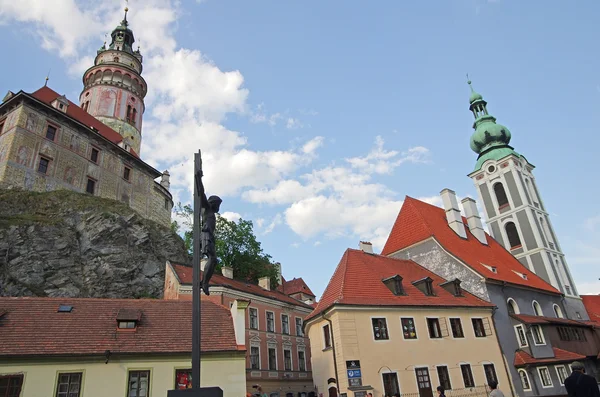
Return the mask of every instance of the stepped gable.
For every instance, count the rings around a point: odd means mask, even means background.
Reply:
[[[466,239],[461,238],[449,227],[444,209],[407,196],[405,200],[382,252],[382,255],[389,255],[430,238],[434,238],[444,249],[487,279],[523,286],[557,294],[561,293],[523,265],[509,252],[486,232],[487,245],[483,244],[471,234],[467,225],[466,218],[463,218],[467,235]],[[491,267],[496,268],[496,273],[492,272]],[[520,274],[525,274],[527,278],[523,278]]]

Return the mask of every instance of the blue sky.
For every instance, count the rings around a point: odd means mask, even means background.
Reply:
[[[465,73],[488,102],[488,110],[512,131],[514,148],[535,165],[538,185],[581,292],[599,293],[600,217],[596,168],[600,99],[600,58],[597,49],[599,3],[591,0],[577,2],[577,8],[565,1],[509,1],[505,0],[393,1],[218,1],[130,0],[130,19],[143,54],[149,91],[144,119],[142,158],[158,168],[171,170],[176,200],[189,201],[191,153],[198,148],[203,150],[208,193],[221,195],[226,216],[253,220],[266,252],[282,263],[285,278],[303,277],[318,296],[322,292],[346,247],[357,247],[359,240],[372,240],[379,251],[406,194],[436,202],[439,191],[449,186],[460,196],[478,197],[468,175],[477,157],[468,147],[472,124]],[[0,0],[0,32],[6,57],[0,68],[3,89],[33,91],[41,86],[50,68],[50,86],[78,103],[82,75],[105,36],[121,19],[124,2],[112,0],[98,4],[92,1]]]

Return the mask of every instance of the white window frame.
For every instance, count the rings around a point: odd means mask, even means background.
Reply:
[[[509,307],[511,300],[514,304],[515,309],[515,314],[520,314],[520,309],[517,303],[513,298],[509,297],[507,300],[507,312],[508,310],[508,305]]]
[[[438,368],[441,367],[445,367],[447,370],[450,384],[451,388],[450,390],[452,390],[453,380],[452,382],[451,370],[450,372],[451,367],[449,365],[445,364],[436,364],[435,367],[435,371],[437,375],[438,384],[439,382],[439,373]],[[460,371],[460,366],[459,369]]]
[[[553,304],[553,307],[554,313],[557,317],[558,318],[564,318],[564,314],[562,310],[559,305],[555,304]]]
[[[535,300],[534,299],[532,303],[532,307],[534,314],[534,315],[539,316],[544,316],[543,311],[540,304]],[[537,313],[536,308],[536,304],[539,309],[540,314]]]
[[[306,350],[303,348],[299,348],[301,347],[297,346],[297,351],[298,367],[298,371],[300,371],[300,360],[299,353],[302,352],[304,353],[304,360],[303,358],[304,366],[304,372],[306,372],[308,371],[306,358]]]
[[[519,348],[528,347],[529,345],[525,328],[522,323],[514,326],[516,336],[519,347]],[[523,345],[521,342],[521,340],[518,329],[521,328],[523,332],[525,340],[525,344]]]
[[[266,319],[265,328],[266,332],[271,333],[276,333],[276,327],[275,316],[273,311],[267,311],[266,309],[265,314],[265,321]],[[271,313],[273,318],[273,329],[271,332],[268,328],[268,313]]]
[[[477,339],[481,339],[489,337],[486,334],[486,332],[485,325],[483,321],[483,317],[471,317],[471,325],[473,333],[473,336]],[[473,320],[478,320],[476,319],[481,320],[482,325],[483,335],[478,337],[475,331],[475,326],[473,322]],[[490,326],[491,328],[491,323]]]
[[[281,316],[281,333],[284,335],[291,335],[290,322],[290,316],[291,315],[282,313]],[[283,323],[284,325],[283,318],[283,317],[287,317],[288,320],[287,325],[288,323],[288,328],[287,333],[284,332]]]
[[[440,317],[425,317],[426,322],[427,334],[429,340],[443,340],[444,338],[442,335],[441,328]],[[438,328],[440,332],[440,337],[438,338],[432,338],[431,335],[429,327],[429,323],[428,320],[430,319],[436,319],[438,322]],[[464,329],[463,332],[464,334]]]
[[[250,350],[250,357],[252,356],[252,348],[258,348],[258,369],[256,369],[252,368],[252,362],[251,357],[250,360],[250,364],[251,370],[261,370],[261,351],[260,344],[252,345],[251,343]]]
[[[564,386],[564,381],[561,380],[559,369],[560,368],[564,369],[565,373],[565,380],[569,375],[569,374],[565,366],[566,365],[556,365],[555,368],[555,372],[556,370],[557,377],[561,386]]]
[[[277,346],[275,345],[267,345],[267,356],[268,358],[267,367],[269,371],[278,371],[279,369],[278,361]],[[274,349],[275,351],[275,369],[271,369],[270,367],[269,356],[269,351],[270,349]]]
[[[282,350],[283,350],[284,367],[283,370],[286,371],[292,371],[294,370],[293,359],[293,354],[292,347],[286,347],[284,346]],[[290,355],[290,370],[286,370],[285,367],[285,351],[289,351]]]
[[[301,317],[296,317],[298,316],[294,317],[294,324],[296,336],[300,337],[304,337],[305,335],[303,331],[300,335],[299,333],[298,335],[297,330],[296,323],[297,325],[297,320],[300,319],[300,329],[302,332],[303,318]]]
[[[403,339],[403,341],[408,341],[408,342],[412,341],[416,341],[419,340],[419,332],[417,328],[417,324],[414,317],[400,317],[400,326]],[[413,322],[416,334],[416,338],[410,339],[405,338],[404,336],[404,332],[402,324],[402,319],[411,319]]]
[[[260,325],[259,312],[258,308],[250,307],[249,306],[248,315],[248,319],[249,321],[248,326],[250,330],[258,330],[260,329]],[[256,328],[252,328],[251,325],[251,317],[250,313],[252,310],[256,310],[256,314],[257,326]]]
[[[546,345],[546,343],[544,333],[542,328],[541,325],[537,324],[533,324],[531,328],[532,328],[532,336],[534,343],[535,346],[541,346]],[[535,329],[539,329],[541,338],[541,343],[537,343],[535,335],[534,327]]]
[[[449,330],[449,334],[451,335],[452,339],[457,339],[461,340],[462,339],[466,339],[464,328],[461,317],[450,317],[448,318]],[[461,337],[454,337],[453,331],[452,328],[452,324],[451,320],[453,320],[454,319],[458,319],[460,323],[463,336]]]
[[[551,377],[548,367],[544,366],[545,367],[537,367],[538,376],[540,377],[540,384],[542,387],[543,388],[551,388],[553,387],[553,383]],[[545,369],[548,375],[548,376],[550,383],[548,386],[545,386],[543,380],[544,379],[542,375],[542,369]]]
[[[473,370],[473,365],[469,362],[459,362],[458,365],[458,370],[460,373],[461,379],[463,384],[463,388],[471,388],[470,386],[466,386],[464,376],[462,372],[462,365],[468,365],[470,369],[471,374],[473,381],[474,387],[478,386],[477,385],[477,381],[475,377],[475,373]]]
[[[524,391],[531,391],[532,389],[531,380],[529,377],[529,375],[525,369],[518,369],[517,372],[519,376],[519,380],[522,388],[523,388]],[[523,387],[523,383],[521,377],[521,372],[525,374],[525,377],[529,386],[529,388],[527,388]]]
[[[389,342],[391,341],[391,336],[389,328],[389,324],[386,316],[371,316],[369,321],[370,325],[371,333],[373,341],[378,343]],[[386,327],[387,339],[376,339],[373,324],[373,319],[384,319],[385,321]]]

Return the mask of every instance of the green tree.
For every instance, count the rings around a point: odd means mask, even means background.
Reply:
[[[240,219],[236,222],[218,216],[215,233],[217,260],[218,258],[217,273],[220,273],[223,266],[233,267],[234,278],[239,280],[257,282],[259,278],[270,277],[272,286],[278,286],[279,264],[272,261],[272,257],[264,252],[254,233],[252,221]],[[175,220],[172,224],[172,229],[177,232],[182,232],[186,247],[192,256],[193,252],[193,210],[191,206],[178,203],[174,210],[176,214],[181,220],[181,225]]]

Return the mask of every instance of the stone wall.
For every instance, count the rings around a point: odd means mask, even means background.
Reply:
[[[171,218],[172,200],[168,191],[154,181],[155,176],[151,169],[142,166],[131,155],[100,137],[84,131],[74,123],[70,125],[46,109],[36,109],[32,106],[22,104],[7,115],[0,137],[0,186],[37,191],[49,191],[62,189],[85,192],[88,178],[96,180],[96,196],[122,201],[145,217],[166,226],[170,225]],[[56,136],[53,142],[46,138],[46,131],[50,123],[57,128]],[[37,170],[42,157],[50,161],[46,175]],[[92,148],[99,151],[97,163],[91,160]],[[124,167],[130,168],[129,180],[124,179]]]

